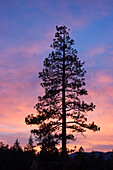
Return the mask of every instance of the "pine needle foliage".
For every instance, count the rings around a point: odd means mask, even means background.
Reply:
[[[83,134],[87,129],[97,131],[101,129],[93,122],[89,124],[87,122],[87,117],[86,112],[95,110],[95,105],[92,103],[88,104],[81,100],[81,96],[88,95],[87,91],[85,88],[85,76],[86,72],[83,66],[85,62],[81,62],[77,55],[77,50],[72,47],[74,44],[74,40],[70,38],[69,33],[70,30],[65,26],[56,26],[57,31],[54,38],[51,46],[53,50],[49,55],[43,62],[44,67],[42,71],[43,72],[39,72],[39,76],[42,80],[41,85],[45,90],[44,96],[39,96],[37,103],[35,107],[37,111],[37,115],[35,116],[32,114],[27,116],[25,119],[26,124],[29,125],[33,124],[37,125],[37,129],[31,130],[31,133],[35,135],[38,142],[38,144],[45,144],[51,143],[54,147],[54,144],[58,144],[64,137],[64,144],[68,140],[74,140],[74,132],[79,132]],[[70,129],[72,132],[68,133],[66,133],[66,129]]]

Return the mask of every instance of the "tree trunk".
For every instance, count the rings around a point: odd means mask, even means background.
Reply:
[[[63,170],[66,170],[66,112],[65,97],[65,44],[64,42],[63,51],[63,68],[62,83],[62,154],[63,166]]]

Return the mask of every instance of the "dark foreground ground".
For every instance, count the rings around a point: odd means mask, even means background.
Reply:
[[[51,153],[47,152],[41,153],[36,155],[35,153],[31,151],[27,151],[6,149],[1,148],[0,151],[0,170],[31,170],[31,167],[36,166],[42,170],[62,170],[62,163],[61,154],[57,153]],[[77,152],[73,158],[71,156],[67,156],[67,170],[113,170],[113,153],[111,153],[109,157],[106,159],[101,153],[97,155],[93,154],[95,153],[93,152],[88,155],[85,153],[83,153]]]

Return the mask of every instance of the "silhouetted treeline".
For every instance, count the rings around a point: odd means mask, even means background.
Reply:
[[[100,155],[96,156],[93,151],[90,155],[88,155],[85,153],[78,152],[76,156],[72,159],[70,164],[71,170],[113,170],[113,153],[111,153],[111,156],[107,159],[104,158],[102,154],[98,154]]]
[[[27,145],[22,149],[17,139],[12,147],[9,147],[6,143],[6,145],[1,142],[0,143],[0,170],[31,170],[33,163],[34,159],[36,164],[37,163],[38,170],[62,170],[62,159],[61,152],[56,148],[47,151],[46,148],[42,148],[40,152],[41,153],[36,154],[36,152],[34,148],[33,144],[30,140],[31,144],[31,146]],[[79,151],[72,159],[68,154],[67,157],[67,170],[113,170],[113,154],[107,159],[106,160],[101,153],[99,156],[94,156],[96,155],[92,152],[88,157],[85,152],[81,152],[81,150],[79,150]]]
[[[29,170],[33,160],[35,159],[36,155],[34,151],[24,150],[24,152],[19,144],[18,140],[17,139],[14,145],[15,146],[9,147],[6,143],[6,145],[1,142],[0,143],[0,170]]]

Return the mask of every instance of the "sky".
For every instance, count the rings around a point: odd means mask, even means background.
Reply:
[[[44,91],[40,85],[41,80],[38,77],[38,72],[42,70],[43,66],[43,61],[49,54],[53,50],[50,47],[56,31],[56,26],[66,25],[70,30],[70,37],[74,39],[75,43],[74,47],[78,52],[78,56],[81,61],[85,61],[84,67],[87,71],[86,78],[86,87],[89,95],[83,99],[88,102],[92,102],[97,106],[93,112],[88,113],[88,122],[94,121],[100,128],[100,132],[93,132],[88,130],[85,134],[85,137],[77,133],[75,135],[76,141],[69,143],[68,147],[72,148],[76,145],[78,150],[81,145],[85,151],[112,151],[113,147],[113,0],[39,0],[0,0],[0,141],[11,146],[14,144],[17,137],[21,146],[25,146],[27,144],[31,129],[35,128],[37,127],[25,125],[25,117],[29,114],[33,113],[36,114],[34,107],[37,102],[37,98],[39,95],[43,95]]]

